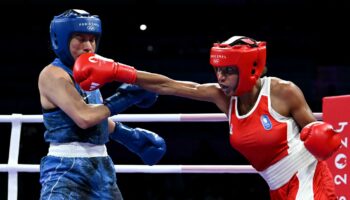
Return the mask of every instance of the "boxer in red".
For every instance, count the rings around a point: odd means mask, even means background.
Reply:
[[[279,78],[262,76],[265,70],[266,58],[266,42],[259,41],[243,36],[235,36],[222,43],[215,43],[211,49],[210,56],[210,63],[214,67],[218,83],[199,84],[192,82],[174,80],[163,75],[137,70],[133,67],[106,59],[94,54],[83,54],[77,59],[73,70],[75,79],[81,87],[89,90],[96,82],[100,87],[107,82],[114,81],[126,82],[136,84],[150,91],[165,95],[174,95],[197,100],[215,103],[221,111],[225,113],[229,119],[230,133],[230,142],[232,147],[240,152],[252,165],[266,181],[269,186],[271,199],[275,200],[284,199],[307,199],[328,200],[337,198],[332,177],[325,160],[333,154],[341,145],[340,135],[336,133],[331,125],[324,122],[317,122],[303,95],[302,91],[293,83]]]

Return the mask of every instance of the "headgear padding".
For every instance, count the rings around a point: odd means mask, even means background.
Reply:
[[[71,54],[69,46],[70,40],[73,34],[75,33],[92,34],[96,36],[96,52],[102,31],[101,22],[98,16],[94,15],[91,15],[87,12],[83,10],[73,9],[66,11],[59,15],[54,17],[50,25],[50,31],[51,43],[53,50],[58,57],[63,63],[69,67],[73,67],[74,59]]]
[[[222,43],[215,43],[211,49],[210,56],[210,63],[214,68],[225,67],[237,67],[239,75],[238,85],[235,91],[235,95],[238,96],[246,92],[251,91],[257,80],[258,80],[262,73],[266,63],[266,42],[262,42],[243,36],[234,36]]]

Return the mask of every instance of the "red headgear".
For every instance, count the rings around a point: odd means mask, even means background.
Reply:
[[[251,91],[256,82],[261,75],[265,66],[266,62],[266,42],[262,42],[243,36],[234,36],[222,43],[215,43],[211,49],[210,56],[210,64],[215,68],[232,66],[237,67],[239,74],[239,78],[237,87],[235,93],[236,97],[246,92]]]

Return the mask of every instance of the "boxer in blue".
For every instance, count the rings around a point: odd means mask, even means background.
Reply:
[[[76,9],[67,11],[53,18],[50,25],[51,44],[57,58],[42,70],[39,76],[38,83],[40,98],[46,130],[44,135],[45,141],[50,143],[48,155],[42,158],[40,165],[40,182],[42,186],[40,199],[123,199],[118,187],[113,161],[108,155],[105,144],[111,139],[120,143],[140,157],[145,164],[154,165],[162,158],[166,150],[165,140],[152,131],[139,128],[131,128],[119,122],[115,123],[109,117],[119,113],[134,105],[144,108],[151,107],[157,98],[156,94],[146,91],[134,85],[124,84],[118,89],[116,94],[103,100],[99,90],[89,91],[82,90],[72,77],[72,69],[75,59],[83,53],[96,52],[102,31],[101,22],[98,16],[92,15],[85,11]]]

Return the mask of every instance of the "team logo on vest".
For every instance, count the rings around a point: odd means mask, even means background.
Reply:
[[[269,118],[266,114],[265,114],[261,116],[260,119],[261,122],[265,130],[271,130],[272,128],[272,124]]]

